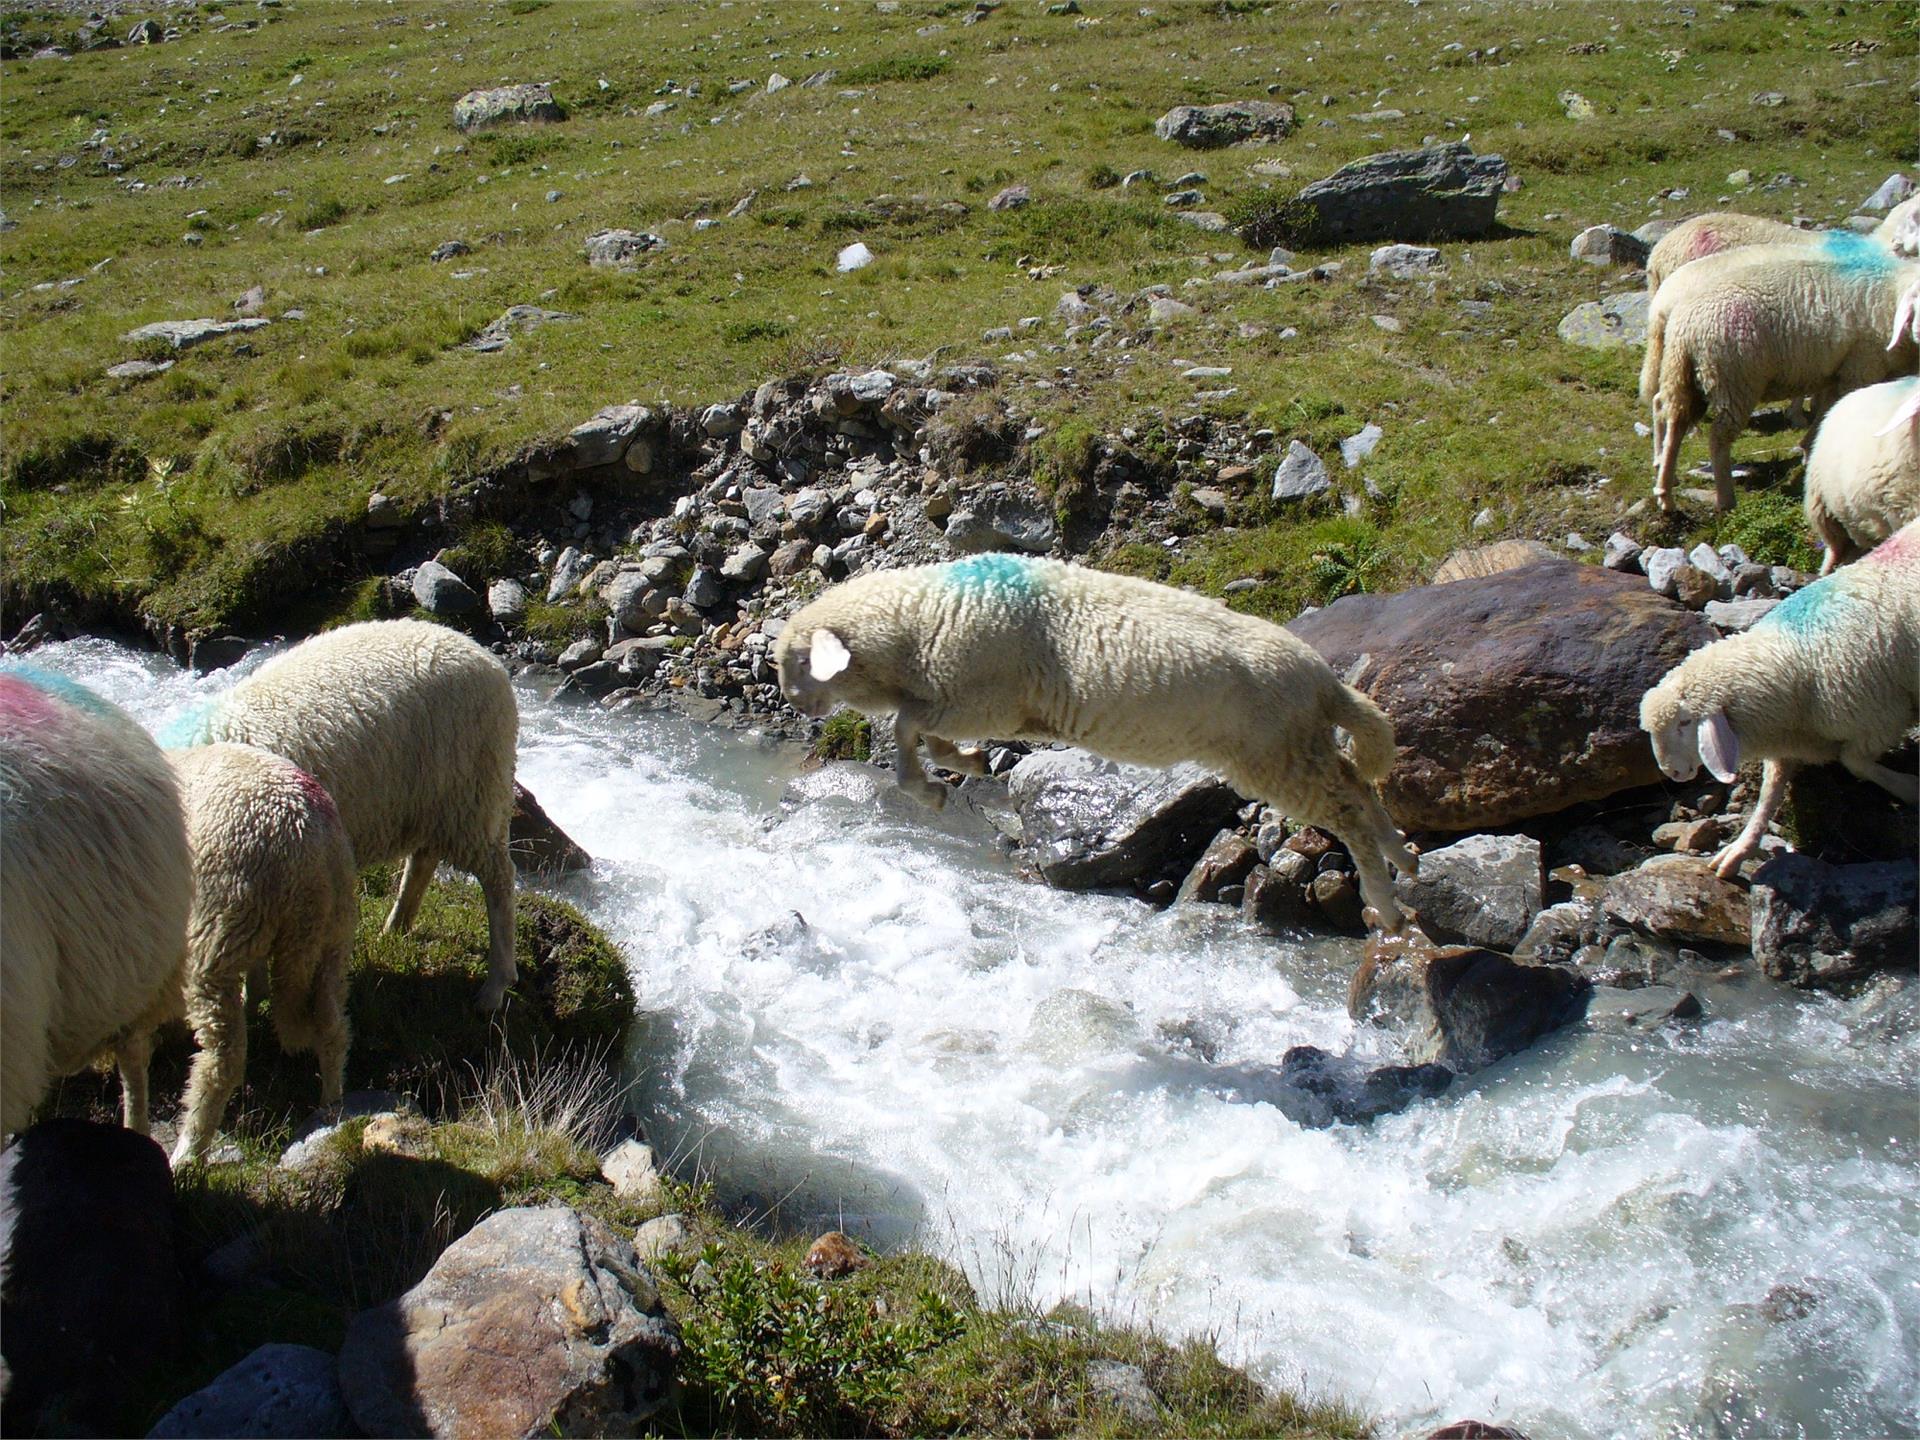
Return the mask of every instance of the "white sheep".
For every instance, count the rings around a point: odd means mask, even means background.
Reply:
[[[179,982],[193,885],[187,838],[172,772],[155,743],[126,714],[74,683],[21,666],[0,670],[0,1002],[0,1135],[24,1125],[54,1079],[78,1069],[165,1009]],[[123,1113],[130,1127],[144,1131],[146,1092],[130,1080],[123,1092]]]
[[[1710,421],[1709,444],[1719,509],[1733,507],[1732,444],[1761,400],[1812,396],[1815,425],[1840,394],[1911,370],[1916,351],[1910,338],[1889,351],[1884,342],[1903,288],[1920,275],[1920,263],[1899,261],[1885,247],[1849,232],[1829,232],[1823,245],[1811,247],[1754,246],[1699,260],[1672,274],[1650,305],[1648,342],[1639,392],[1652,411],[1657,455],[1654,494],[1663,509],[1673,509],[1671,494],[1683,435],[1703,418]]]
[[[187,1018],[199,1048],[193,1062],[172,1164],[202,1157],[246,1068],[248,984],[271,983],[271,1019],[283,1050],[313,1050],[319,1062],[321,1105],[334,1105],[341,1097],[349,1035],[345,1008],[347,969],[358,915],[354,854],[332,798],[318,780],[290,762],[252,746],[220,742],[169,753],[184,806],[196,891],[187,929],[187,961],[169,1018]],[[154,1039],[150,1030],[130,1037],[118,1048],[124,1077],[137,1067],[143,1079]]]
[[[1916,279],[1901,295],[1891,337],[1887,349],[1893,350],[1905,343],[1920,345],[1920,279]],[[1876,434],[1885,437],[1903,426],[1911,426],[1920,421],[1920,390],[1914,390],[1892,413]],[[1915,226],[1920,230],[1920,217],[1916,217]]]
[[[1837,402],[1823,420],[1806,465],[1804,506],[1808,524],[1826,546],[1822,575],[1880,543],[1920,513],[1920,439],[1913,416],[1920,404],[1920,377],[1909,376],[1852,391]]]
[[[1750,630],[1707,645],[1687,657],[1643,696],[1640,719],[1661,768],[1674,781],[1690,781],[1703,763],[1716,778],[1731,782],[1743,757],[1765,760],[1760,796],[1747,825],[1711,862],[1726,877],[1754,852],[1784,797],[1786,782],[1795,764],[1838,762],[1909,804],[1920,803],[1920,781],[1880,764],[1880,758],[1914,732],[1920,721],[1920,521],[1909,523],[1859,562],[1813,582],[1789,597]]]
[[[318,779],[336,802],[359,868],[404,859],[403,877],[386,929],[409,930],[437,864],[444,862],[473,874],[485,893],[490,931],[489,974],[476,1003],[485,1011],[498,1007],[514,978],[514,873],[508,846],[518,719],[511,684],[503,666],[479,644],[440,625],[397,619],[352,625],[318,635],[277,657],[205,708],[173,725],[165,738],[172,747],[222,740],[252,744],[286,758]]]
[[[823,594],[789,619],[774,648],[783,691],[798,710],[819,717],[842,703],[867,712],[893,712],[899,787],[939,809],[946,792],[926,776],[917,753],[922,738],[936,763],[979,774],[981,754],[952,743],[993,737],[1066,742],[1116,760],[1159,767],[1190,759],[1215,769],[1241,792],[1339,835],[1355,858],[1365,901],[1389,931],[1403,926],[1387,865],[1412,875],[1418,864],[1375,793],[1396,757],[1392,723],[1365,695],[1341,683],[1316,651],[1275,624],[1233,612],[1217,601],[1153,583],[1050,561],[988,553],[952,563],[865,574]],[[1335,744],[1336,725],[1351,736],[1350,756]]]
[[[1646,267],[1648,295],[1656,295],[1670,274],[1695,260],[1732,250],[1762,244],[1812,247],[1824,244],[1832,231],[1802,229],[1781,221],[1735,212],[1696,215],[1680,223],[1652,247]],[[1911,242],[1905,238],[1915,219],[1920,217],[1920,195],[1896,205],[1867,237],[1893,251]]]

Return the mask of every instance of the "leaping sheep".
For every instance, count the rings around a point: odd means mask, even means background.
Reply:
[[[1764,759],[1761,793],[1747,825],[1711,862],[1719,875],[1730,876],[1755,850],[1780,804],[1795,764],[1837,762],[1910,805],[1920,803],[1917,778],[1885,767],[1880,757],[1920,729],[1920,521],[1910,522],[1861,561],[1814,582],[1789,597],[1749,630],[1695,650],[1643,696],[1640,719],[1661,768],[1673,781],[1690,781],[1703,763],[1718,780],[1731,781],[1743,759]]]
[[[893,712],[899,787],[938,809],[946,792],[921,769],[919,743],[944,767],[981,773],[981,754],[953,742],[1003,738],[1068,742],[1118,761],[1161,766],[1191,759],[1214,769],[1243,793],[1339,835],[1354,857],[1364,899],[1384,929],[1403,927],[1387,866],[1412,875],[1418,862],[1385,810],[1375,788],[1396,759],[1392,723],[1364,694],[1340,682],[1316,651],[1280,627],[1171,587],[1047,560],[988,554],[955,562],[862,575],[823,594],[789,619],[774,648],[782,689],[801,712],[821,717],[842,703],[872,713]],[[1336,725],[1351,737],[1347,752],[1335,742]]]
[[[0,1135],[24,1126],[54,1078],[70,1073],[165,1012],[179,983],[193,884],[185,826],[172,772],[157,746],[130,717],[77,684],[21,666],[0,671],[0,1023]],[[122,1109],[129,1126],[145,1131],[145,1086],[127,1078]]]
[[[518,720],[510,680],[500,663],[476,642],[443,627],[422,621],[398,620],[354,624],[311,638],[271,661],[206,708],[176,723],[164,738],[175,747],[221,740],[257,745],[316,777],[337,803],[358,867],[404,860],[403,878],[386,929],[408,931],[439,862],[472,873],[485,893],[489,923],[489,974],[476,1003],[484,1010],[497,1008],[514,979],[514,874],[508,844]]]

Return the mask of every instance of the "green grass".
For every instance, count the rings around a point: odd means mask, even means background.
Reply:
[[[864,761],[871,757],[872,745],[872,727],[866,717],[854,711],[844,709],[835,712],[824,720],[812,747],[812,754],[820,760],[841,760]]]
[[[1592,9],[1356,3],[1275,14],[1239,5],[1087,5],[1079,17],[1014,6],[964,26],[965,6],[711,8],[692,26],[678,5],[454,4],[424,13],[314,1],[258,14],[258,30],[215,32],[212,12],[182,11],[180,41],[5,64],[0,140],[6,352],[0,418],[6,607],[16,615],[56,598],[88,616],[216,629],[277,624],[290,606],[343,610],[374,566],[355,543],[366,494],[377,488],[414,513],[616,399],[703,405],[790,370],[944,352],[995,354],[980,333],[1050,307],[1065,285],[1178,286],[1239,244],[1184,227],[1148,188],[1101,188],[1133,169],[1206,171],[1208,204],[1237,215],[1269,213],[1303,183],[1367,152],[1472,132],[1475,149],[1506,153],[1526,188],[1504,198],[1496,236],[1447,246],[1448,273],[1433,286],[1366,282],[1364,245],[1312,253],[1346,268],[1324,285],[1198,294],[1199,315],[1165,334],[1132,331],[1131,365],[1038,332],[1005,387],[1020,409],[1110,435],[1198,412],[1173,356],[1233,366],[1236,395],[1209,410],[1329,443],[1371,418],[1389,433],[1368,469],[1386,496],[1370,513],[1397,577],[1417,578],[1492,508],[1501,534],[1547,536],[1617,524],[1646,488],[1644,444],[1634,434],[1633,357],[1574,351],[1552,336],[1560,313],[1614,283],[1565,253],[1575,228],[1716,206],[1836,220],[1917,149],[1909,98],[1917,19],[1892,5]],[[1151,120],[1174,103],[1239,97],[1274,80],[1301,110],[1301,128],[1283,143],[1193,155],[1156,140]],[[268,328],[181,352],[161,378],[111,382],[104,368],[139,351],[119,336],[152,319],[223,315],[253,284],[267,292]],[[457,96],[525,70],[531,52],[571,115],[562,123],[462,137],[450,125]],[[579,249],[587,232],[615,224],[652,228],[669,242],[629,274],[589,271]],[[579,314],[486,357],[456,347],[511,304],[528,301]],[[1255,517],[1270,568],[1304,552],[1320,517]],[[1546,477],[1582,465],[1613,478],[1604,495],[1580,495]],[[879,261],[843,277],[831,257],[848,238],[866,239]],[[1729,190],[1734,167],[1805,182],[1780,192]],[[65,36],[69,16],[21,8],[19,33]],[[833,79],[768,96],[758,87],[774,67]],[[1033,204],[994,214],[983,200],[1006,183],[1028,183]],[[178,466],[165,504],[143,482],[154,457]],[[1742,459],[1785,459],[1784,437],[1748,436]],[[1570,88],[1594,102],[1594,120],[1570,121],[1555,96]],[[1340,407],[1336,419],[1286,419],[1303,395]],[[426,252],[452,237],[473,254],[435,266]],[[1407,119],[1360,127],[1347,117],[1381,105]],[[753,189],[748,215],[695,231]],[[1332,49],[1337,77],[1303,67],[1300,56]],[[1692,513],[1685,535],[1710,537],[1713,518]],[[1267,159],[1293,166],[1291,180],[1254,172]],[[1750,103],[1764,89],[1789,96],[1777,110]]]

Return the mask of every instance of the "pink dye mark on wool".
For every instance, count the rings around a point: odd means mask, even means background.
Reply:
[[[1906,525],[1875,548],[1859,563],[1909,567],[1920,565],[1920,521]]]
[[[338,822],[338,812],[334,799],[323,783],[314,776],[296,766],[289,765],[298,786],[305,797],[309,807],[333,821]]]
[[[1761,330],[1762,308],[1747,297],[1734,297],[1727,301],[1722,312],[1722,334],[1726,339],[1750,345],[1757,341]]]
[[[1723,245],[1723,237],[1709,226],[1702,226],[1689,237],[1686,254],[1686,258],[1690,261],[1721,252]]]
[[[47,692],[15,674],[0,673],[0,721],[21,729],[36,729],[58,726],[64,718],[62,706]]]

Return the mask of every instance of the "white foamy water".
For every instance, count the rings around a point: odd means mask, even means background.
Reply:
[[[597,857],[593,871],[560,887],[626,947],[643,1016],[630,1055],[657,1143],[796,1218],[823,1216],[885,1244],[915,1235],[963,1263],[983,1289],[1072,1299],[1176,1333],[1202,1329],[1268,1379],[1346,1397],[1381,1417],[1386,1435],[1473,1414],[1548,1436],[1887,1436],[1920,1432],[1920,1207],[1914,1198],[1920,986],[1886,987],[1856,1001],[1791,994],[1752,977],[1704,987],[1705,1024],[1635,1037],[1573,1029],[1370,1128],[1302,1129],[1273,1106],[1273,1070],[1294,1043],[1390,1058],[1380,1034],[1354,1031],[1342,1004],[1356,946],[1293,947],[1248,933],[1224,908],[1158,913],[1127,899],[1059,894],[1018,880],[975,815],[923,811],[859,766],[804,777],[789,753],[666,717],[613,716],[524,690],[520,774],[557,821]],[[88,640],[37,651],[33,661],[87,682],[155,727],[235,677],[193,678],[148,655]]]

